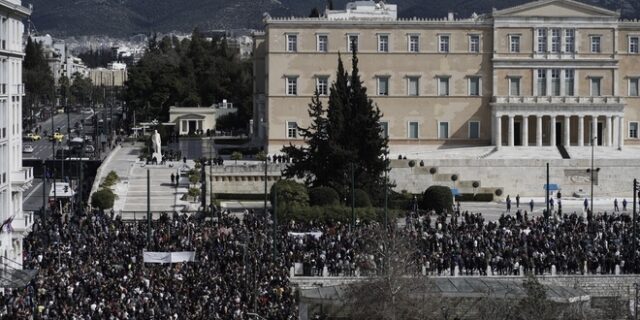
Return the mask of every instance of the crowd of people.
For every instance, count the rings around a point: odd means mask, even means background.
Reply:
[[[291,273],[310,276],[365,276],[382,273],[385,264],[380,235],[392,230],[406,242],[413,271],[428,275],[462,275],[579,274],[637,273],[639,261],[634,261],[631,217],[626,213],[602,213],[583,217],[573,213],[552,217],[531,217],[524,211],[503,215],[496,221],[485,221],[482,215],[465,212],[446,215],[408,213],[403,224],[384,226],[377,222],[363,223],[353,226],[341,223],[283,221],[274,234],[271,217],[250,211],[238,216],[223,216],[220,221],[209,221],[198,215],[165,215],[153,223],[149,242],[146,222],[125,222],[111,215],[96,211],[79,216],[47,215],[36,220],[32,231],[24,240],[24,269],[38,269],[37,277],[25,288],[7,290],[0,297],[0,313],[11,319],[29,318],[46,319],[247,319],[254,313],[268,319],[295,319],[298,312],[295,292],[290,282]],[[166,264],[144,263],[143,251],[195,251],[195,261]]]
[[[640,254],[634,255],[632,217],[626,213],[604,213],[583,217],[574,213],[548,218],[542,217],[529,217],[526,212],[517,211],[515,215],[503,214],[498,221],[486,221],[480,213],[455,213],[451,215],[408,215],[405,224],[399,232],[412,247],[415,267],[420,272],[429,275],[480,275],[567,274],[610,274],[639,272]],[[347,226],[337,225],[314,226],[307,234],[299,235],[289,241],[290,267],[298,263],[302,265],[303,275],[342,276],[357,275],[379,272],[383,265],[383,258],[379,250],[367,250],[369,243],[383,228],[375,223],[359,227],[350,233]]]
[[[147,228],[145,223],[126,223],[107,214],[97,212],[71,219],[51,218],[37,220],[34,230],[24,241],[24,269],[39,269],[38,275],[27,288],[7,292],[3,300],[4,312],[10,319],[18,319],[33,314],[36,319],[248,319],[251,312],[268,319],[294,319],[297,314],[294,292],[289,284],[288,272],[279,258],[271,254],[271,240],[264,227],[269,222],[256,215],[246,215],[243,220],[228,217],[215,224],[187,216],[165,217],[153,222],[151,242],[147,243]],[[176,251],[196,251],[196,261],[170,264],[152,264],[143,262],[143,250],[171,252]]]

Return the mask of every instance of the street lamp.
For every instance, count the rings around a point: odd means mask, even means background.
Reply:
[[[594,155],[595,143],[598,137],[593,135],[595,134],[592,131],[591,142],[591,168],[587,169],[587,173],[590,173],[590,211],[592,215],[593,213],[593,204],[594,198],[593,200],[594,188],[594,175],[595,173],[600,171],[600,168],[594,168]]]

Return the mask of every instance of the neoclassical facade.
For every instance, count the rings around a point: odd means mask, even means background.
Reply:
[[[382,111],[381,134],[388,135],[390,148],[433,145],[555,146],[579,147],[593,144],[620,149],[626,144],[638,144],[640,113],[640,22],[620,20],[620,13],[569,0],[541,0],[515,7],[462,19],[455,18],[453,14],[441,19],[398,19],[396,5],[363,1],[348,4],[346,10],[329,10],[320,18],[265,18],[265,31],[254,33],[254,129],[267,146],[269,153],[278,152],[283,145],[302,143],[296,128],[309,125],[308,106],[315,89],[326,99],[335,74],[339,53],[346,68],[350,67],[350,43],[356,43],[362,80],[370,96]]]
[[[0,254],[3,258],[0,264],[5,268],[21,268],[22,260],[22,239],[32,223],[31,215],[23,213],[23,192],[31,185],[33,178],[33,168],[22,166],[22,100],[24,96],[24,85],[22,81],[22,62],[24,54],[23,40],[24,26],[22,20],[31,14],[31,10],[22,6],[20,0],[2,0],[0,4],[0,223],[2,227],[0,231]]]

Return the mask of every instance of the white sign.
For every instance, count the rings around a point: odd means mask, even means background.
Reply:
[[[171,252],[152,252],[144,251],[143,254],[143,259],[144,263],[162,263],[160,264],[168,263],[191,262],[195,261],[195,251]]]

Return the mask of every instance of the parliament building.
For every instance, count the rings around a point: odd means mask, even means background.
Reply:
[[[351,43],[357,48],[361,78],[368,94],[382,111],[381,134],[388,136],[391,152],[398,147],[442,146],[495,146],[502,148],[517,146],[539,147],[548,146],[582,147],[594,145],[621,149],[627,144],[640,144],[638,129],[640,118],[640,22],[621,20],[619,12],[569,0],[541,0],[510,8],[459,18],[451,14],[440,19],[397,18],[397,5],[371,1],[358,1],[347,4],[345,10],[327,10],[318,18],[271,17],[266,14],[264,31],[254,33],[254,129],[270,154],[279,152],[283,145],[303,143],[297,128],[309,126],[308,106],[315,90],[327,99],[331,84],[335,79],[339,53],[349,71]]]

